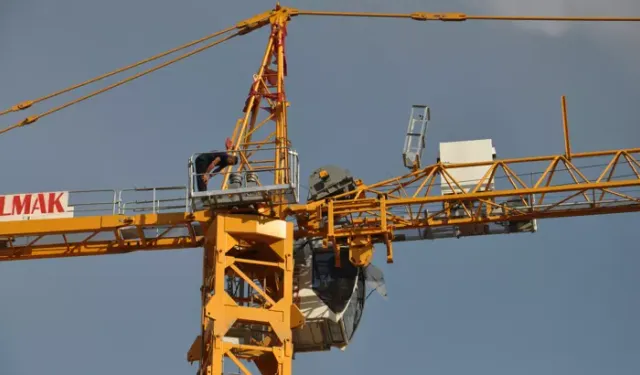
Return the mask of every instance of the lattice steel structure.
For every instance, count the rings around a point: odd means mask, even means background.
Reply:
[[[60,91],[10,107],[0,115],[26,110],[48,99],[187,48],[219,38],[178,57],[65,104],[26,118],[0,132],[18,128],[233,38],[269,26],[267,46],[227,149],[239,156],[240,164],[225,171],[219,190],[195,192],[193,158],[189,160],[189,182],[186,186],[115,191],[69,192],[69,217],[0,220],[0,261],[10,261],[98,255],[203,247],[201,332],[188,351],[188,361],[199,361],[199,375],[223,374],[223,357],[235,363],[243,373],[250,373],[241,360],[253,361],[262,374],[291,375],[296,339],[308,350],[325,350],[332,345],[347,345],[362,311],[363,270],[370,265],[375,243],[386,244],[388,262],[393,262],[392,242],[536,231],[537,219],[640,211],[640,148],[571,154],[564,103],[565,155],[459,163],[440,162],[424,167],[421,158],[426,121],[417,135],[410,125],[407,136],[418,137],[418,143],[405,144],[405,166],[412,170],[408,174],[373,184],[365,183],[336,168],[318,169],[311,177],[321,188],[305,204],[300,203],[298,158],[288,138],[287,101],[285,86],[287,71],[285,43],[288,23],[294,15],[399,18],[423,21],[516,20],[595,21],[639,21],[640,18],[530,17],[471,16],[458,13],[431,13],[393,14],[302,11],[277,5],[274,9],[183,46]],[[322,309],[334,304],[326,294],[327,288],[313,286],[318,308],[301,309],[298,292],[302,288],[295,273],[294,240],[315,240],[312,253],[334,252],[335,266],[341,267],[348,258],[358,279],[351,284],[348,278],[340,288],[354,291],[336,304],[353,322],[346,324]],[[311,316],[318,331],[328,326],[343,331],[344,339],[314,341],[305,336],[304,324]],[[456,171],[479,167],[485,174],[476,181],[461,181]],[[26,197],[12,198],[24,209]],[[330,265],[323,263],[325,277],[331,275]],[[86,198],[95,193],[103,198]],[[340,181],[329,184],[332,176]],[[327,324],[321,319],[335,319]],[[143,194],[145,198],[128,198]]]

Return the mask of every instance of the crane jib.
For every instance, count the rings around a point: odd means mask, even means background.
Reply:
[[[385,243],[388,263],[393,261],[392,242],[537,232],[537,219],[640,211],[640,166],[637,149],[572,154],[569,138],[568,123],[563,96],[564,155],[498,160],[491,139],[441,143],[437,162],[427,167],[423,155],[430,116],[429,106],[414,106],[406,132],[402,160],[411,173],[368,185],[339,166],[329,165],[319,168],[309,176],[307,203],[301,204],[299,160],[288,136],[288,99],[285,93],[287,24],[294,16],[351,17],[449,22],[484,20],[525,21],[586,21],[637,22],[640,17],[583,17],[503,16],[424,12],[402,13],[313,11],[277,6],[212,34],[69,87],[0,110],[0,116],[33,109],[48,100],[183,50],[194,48],[157,65],[39,113],[32,114],[1,130],[0,134],[35,123],[48,116],[240,36],[270,26],[265,51],[252,79],[248,96],[231,136],[225,142],[225,152],[237,156],[237,164],[223,168],[218,175],[204,178],[194,166],[193,157],[185,161],[188,178],[186,185],[116,190],[61,191],[0,195],[0,261],[11,261],[122,254],[138,251],[186,250],[202,247],[201,320],[197,326],[199,332],[188,351],[187,360],[199,362],[199,375],[224,375],[224,359],[231,359],[245,374],[249,373],[240,360],[253,361],[261,374],[291,375],[294,353],[325,351],[350,345],[363,312],[366,289],[382,286],[382,272],[372,267],[374,243]],[[531,174],[517,170],[521,165],[533,167]],[[577,165],[577,160],[588,160],[587,165]],[[208,189],[207,181],[220,187]],[[531,165],[538,162],[548,163],[542,167]]]

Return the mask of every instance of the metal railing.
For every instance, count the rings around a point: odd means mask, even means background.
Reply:
[[[228,151],[227,154],[236,155],[241,160],[249,159],[249,163],[239,163],[234,166],[218,172],[210,178],[206,188],[202,190],[197,188],[198,180],[205,173],[199,173],[196,169],[196,161],[197,157],[206,153],[195,153],[189,158],[188,167],[188,197],[194,211],[199,200],[204,198],[206,200],[211,197],[216,197],[215,202],[231,203],[233,199],[227,198],[232,195],[245,196],[241,200],[259,200],[271,194],[282,194],[289,196],[288,201],[299,202],[299,176],[300,170],[298,154],[293,150],[283,147],[257,147],[251,149],[239,151]],[[288,165],[286,169],[289,175],[288,184],[274,185],[272,181],[276,172],[285,170],[274,166],[274,155],[279,149],[288,152]],[[222,182],[226,177],[228,186],[225,190],[221,190]],[[242,164],[242,168],[232,168]]]
[[[193,184],[190,177],[190,184],[186,186],[170,186],[118,189],[75,190],[67,191],[69,199],[64,211],[75,216],[128,215],[145,214],[152,214],[172,212],[182,212],[193,213],[197,208],[193,201],[199,200],[192,195]],[[292,172],[288,188],[292,189],[297,203],[299,197],[299,185],[298,181],[299,171],[298,154],[290,150],[290,168]],[[259,187],[255,177],[250,171],[246,171],[244,185],[250,189],[253,186]],[[273,168],[262,172],[273,172]],[[225,190],[226,195],[232,191]],[[271,187],[267,184],[266,188]]]
[[[120,214],[129,214],[158,213],[175,212],[179,211],[184,212],[190,212],[191,206],[187,192],[187,186],[169,186],[167,187],[137,188],[120,190],[118,194],[118,205]]]
[[[249,159],[249,163],[244,163],[244,170],[231,172],[227,171],[217,173],[216,176],[221,178],[215,179],[221,182],[225,175],[236,173],[242,175],[246,183],[246,176],[252,174],[261,176],[266,175],[273,175],[276,170],[281,170],[284,168],[277,168],[273,166],[275,162],[273,157],[277,150],[286,151],[289,155],[289,178],[291,185],[297,185],[299,176],[299,161],[297,152],[286,147],[263,147],[259,148],[255,148],[239,151],[220,151],[216,150],[209,152],[201,152],[192,154],[189,160],[189,182],[188,186],[191,190],[196,183],[196,179],[205,173],[196,174],[195,163],[197,157],[204,154],[219,152],[223,152],[237,157],[241,160]],[[213,185],[214,178],[208,184]],[[271,179],[263,179],[266,181]],[[268,157],[272,159],[265,159]]]
[[[81,216],[125,215],[152,214],[174,212],[182,212],[191,213],[203,207],[197,207],[196,203],[201,201],[202,196],[194,195],[195,180],[197,176],[194,163],[195,159],[199,154],[193,154],[189,160],[189,183],[185,186],[170,186],[117,189],[73,190],[65,191],[68,195],[68,201],[62,212],[76,217]],[[300,195],[299,175],[300,171],[299,161],[297,152],[287,149],[289,157],[289,184],[273,185],[273,173],[277,170],[271,165],[262,169],[256,170],[255,166],[260,164],[259,160],[252,160],[253,170],[246,169],[239,172],[230,172],[228,189],[215,191],[221,196],[239,194],[247,195],[259,200],[270,194],[283,194],[288,196],[287,200],[298,202]],[[272,155],[278,149],[273,147],[258,150],[263,153],[268,151]],[[213,180],[221,180],[228,171],[222,171]],[[261,183],[260,178],[266,174],[270,174],[269,178],[263,178],[266,183]],[[246,154],[257,150],[242,151]],[[218,181],[210,181],[211,185]]]
[[[184,212],[191,212],[186,186],[168,186],[164,187],[153,187],[133,188],[118,190],[93,190],[69,191],[69,202],[67,212],[73,212],[74,216],[115,215],[131,215],[149,213]]]
[[[110,214],[114,215],[120,213],[120,207],[118,203],[118,191],[114,189],[101,189],[99,190],[75,190],[69,191],[69,198],[68,205],[69,209],[64,211],[74,213],[74,215],[80,214],[79,216],[107,215]]]

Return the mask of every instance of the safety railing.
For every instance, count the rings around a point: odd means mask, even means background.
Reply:
[[[118,191],[115,189],[101,189],[99,190],[73,190],[68,192],[68,205],[64,211],[69,213],[73,213],[74,216],[88,216],[117,214],[121,211],[118,202]]]
[[[191,206],[188,197],[186,186],[170,186],[168,187],[157,187],[128,189],[120,190],[117,197],[119,210],[121,214],[134,214],[180,212],[190,212]]]
[[[66,218],[76,216],[89,216],[118,214],[120,210],[117,197],[119,193],[115,189],[101,189],[99,190],[83,190],[40,192],[17,193],[4,195],[0,194],[0,221],[25,220],[30,220],[52,218]]]
[[[289,154],[291,169],[292,170],[291,177],[291,184],[294,188],[294,200],[292,203],[300,203],[300,185],[299,181],[300,171],[300,166],[298,153],[294,150],[289,150]]]
[[[267,201],[275,196],[283,196],[286,203],[298,203],[300,195],[299,174],[300,170],[298,155],[294,150],[287,150],[289,183],[278,185],[273,184],[274,179],[273,175],[278,169],[274,168],[272,163],[260,168],[260,160],[256,160],[255,155],[251,155],[252,163],[246,168],[233,172],[223,171],[213,178],[209,185],[217,184],[217,190],[199,191],[195,188],[197,175],[194,164],[195,158],[200,154],[194,154],[189,160],[189,183],[185,186],[147,187],[117,190],[116,189],[82,190],[0,195],[4,205],[0,221],[65,218],[84,216],[124,215],[150,214],[173,212],[185,212],[190,213],[203,208],[223,204],[248,204]],[[227,189],[220,190],[225,173],[229,175]],[[276,148],[266,148],[258,151],[275,155]],[[242,151],[247,154],[254,150]],[[55,212],[51,211],[51,207],[55,207]]]
[[[145,213],[190,212],[191,207],[188,197],[186,186],[170,186],[168,187],[136,188],[119,190],[111,189],[23,193],[4,195],[0,194],[0,201],[4,202],[2,221],[78,217],[83,216],[132,215]]]
[[[297,152],[287,148],[271,147],[255,147],[250,149],[238,151],[228,151],[227,154],[236,156],[238,160],[237,164],[227,167],[211,176],[207,185],[199,180],[206,174],[207,162],[199,162],[198,157],[209,153],[195,153],[189,158],[188,167],[188,195],[192,205],[192,211],[204,206],[221,206],[249,204],[268,201],[275,196],[283,196],[288,203],[299,203],[299,160]],[[284,168],[275,167],[275,154],[281,150],[288,154],[288,166]],[[278,171],[288,175],[288,184],[274,184],[274,177]],[[226,177],[227,183],[226,190],[221,188]]]

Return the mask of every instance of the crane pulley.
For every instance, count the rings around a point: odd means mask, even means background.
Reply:
[[[223,374],[222,358],[230,358],[246,375],[249,371],[238,359],[252,360],[262,374],[289,375],[294,352],[327,350],[348,345],[358,322],[343,315],[360,309],[375,243],[386,245],[388,262],[393,262],[393,242],[498,234],[536,232],[538,219],[640,211],[640,193],[627,189],[640,187],[640,148],[580,153],[571,153],[563,98],[565,154],[514,159],[495,159],[490,139],[440,145],[441,158],[431,165],[421,160],[429,109],[409,123],[403,159],[410,173],[369,185],[336,166],[321,167],[309,178],[310,194],[306,203],[300,203],[299,161],[288,137],[286,80],[286,42],[288,21],[297,16],[392,18],[425,21],[460,22],[470,20],[543,21],[640,21],[640,17],[562,17],[469,15],[461,13],[387,13],[311,11],[279,6],[217,32],[149,58],[33,100],[24,101],[0,112],[0,116],[31,109],[41,102],[195,46],[207,43],[155,66],[49,110],[29,116],[4,129],[0,133],[35,123],[40,119],[242,35],[270,25],[267,46],[232,134],[225,142],[225,151],[239,155],[239,164],[225,173],[220,188],[213,191],[194,191],[193,156],[189,165],[190,179],[187,186],[115,191],[105,214],[82,215],[81,207],[91,207],[92,202],[75,205],[69,199],[88,192],[51,192],[47,196],[57,199],[55,204],[45,204],[45,197],[22,194],[0,197],[0,262],[203,247],[202,315],[199,334],[189,349],[188,361],[199,361],[200,374]],[[469,162],[448,162],[451,152],[473,155]],[[332,287],[318,287],[312,273],[320,273]],[[336,303],[326,296],[334,289],[347,296]],[[131,193],[151,195],[143,200],[124,198]],[[331,263],[347,270],[338,273]],[[161,193],[174,194],[170,198],[160,198]],[[299,304],[302,295],[311,303]],[[269,172],[271,181],[259,177]]]

